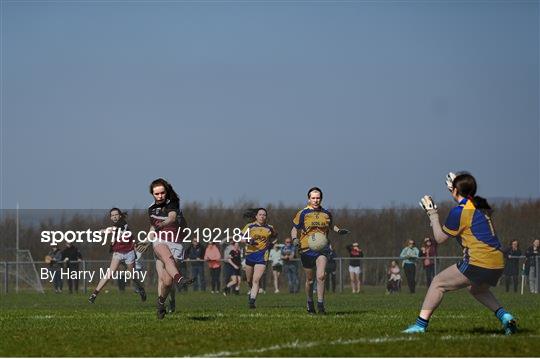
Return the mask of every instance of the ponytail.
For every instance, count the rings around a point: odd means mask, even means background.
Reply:
[[[477,189],[477,184],[475,179],[470,173],[466,172],[460,172],[456,177],[453,182],[453,186],[457,191],[459,195],[468,199],[474,204],[475,208],[488,215],[489,217],[493,211],[487,200],[484,198],[476,195]]]
[[[493,210],[486,199],[482,197],[478,196],[474,196],[471,201],[472,201],[476,209],[480,210],[481,211],[489,216],[491,216],[493,212]]]

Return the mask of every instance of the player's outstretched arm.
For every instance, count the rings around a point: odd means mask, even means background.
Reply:
[[[435,240],[439,244],[443,243],[450,238],[442,229],[439,218],[437,207],[433,200],[431,196],[427,195],[423,196],[419,203],[421,207],[425,210],[427,215],[429,216]]]

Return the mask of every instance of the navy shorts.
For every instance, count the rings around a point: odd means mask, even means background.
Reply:
[[[476,266],[470,264],[464,261],[460,261],[457,265],[459,271],[465,275],[472,283],[478,285],[487,284],[491,286],[496,286],[499,280],[503,273],[503,269],[489,269]]]
[[[316,267],[316,261],[319,256],[326,256],[324,252],[316,252],[309,250],[307,252],[301,253],[301,256],[300,256],[303,268],[308,269],[312,269]]]

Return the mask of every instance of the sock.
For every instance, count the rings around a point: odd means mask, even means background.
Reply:
[[[164,297],[160,296],[158,296],[158,302],[160,305],[164,305],[165,304],[165,300],[166,300]]]
[[[508,314],[509,313],[505,311],[503,307],[499,307],[494,313],[497,318],[501,321],[502,321],[502,317],[506,314]]]
[[[419,316],[416,320],[416,325],[425,329],[428,327],[429,321],[429,320],[424,319]]]
[[[93,296],[97,296],[99,293],[100,292],[96,289],[97,290],[94,290],[92,294]]]
[[[313,304],[313,298],[311,297],[310,296],[307,300],[307,302]]]

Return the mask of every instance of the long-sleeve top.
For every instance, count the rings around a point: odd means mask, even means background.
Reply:
[[[204,256],[204,260],[208,262],[208,265],[210,269],[215,269],[220,267],[221,265],[221,254],[218,247],[215,245],[209,245],[206,249]]]
[[[526,265],[527,269],[531,267],[536,267],[536,261],[537,261],[536,257],[540,256],[540,248],[536,248],[536,249],[532,246],[527,249],[527,250],[525,254],[527,258],[526,261]]]
[[[424,252],[420,253],[420,255],[423,259],[423,267],[427,267],[431,266],[435,264],[433,258],[437,256],[437,243],[433,243],[429,246],[425,246],[424,248]]]
[[[283,261],[281,257],[281,248],[274,248],[270,251],[269,255],[269,259],[272,263],[272,266],[281,265],[283,265]]]
[[[519,273],[519,258],[508,258],[511,257],[518,257],[522,255],[522,253],[520,249],[515,250],[514,252],[511,247],[509,248],[508,248],[503,251],[505,258],[505,263],[504,274],[509,276],[512,275],[517,276]]]
[[[419,249],[416,247],[405,247],[401,252],[400,256],[403,261],[403,264],[415,264],[416,259],[419,257]]]

